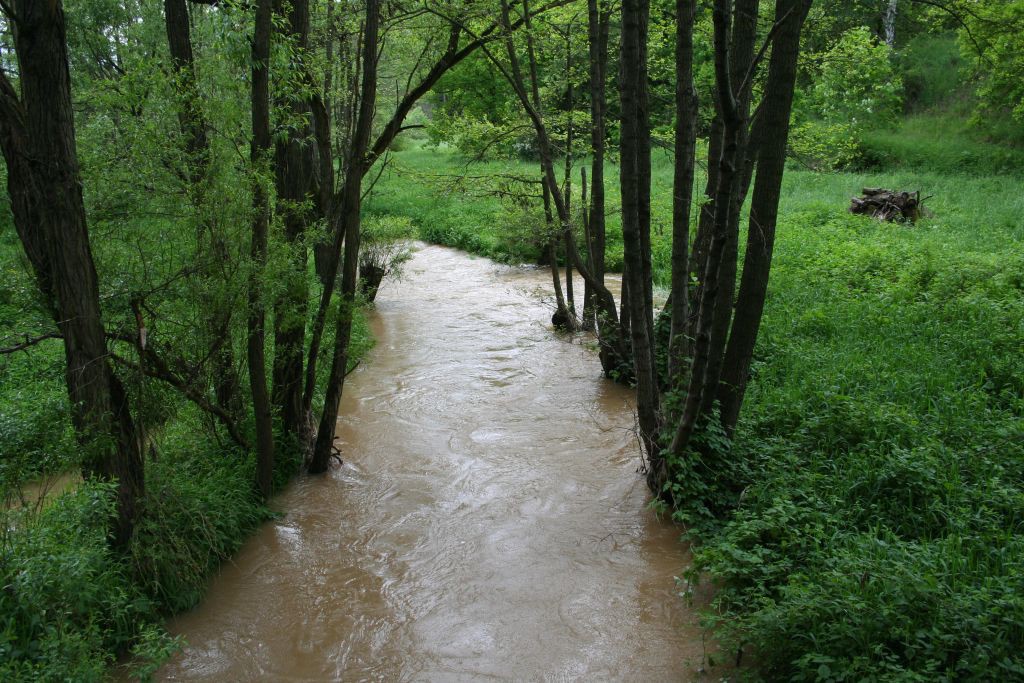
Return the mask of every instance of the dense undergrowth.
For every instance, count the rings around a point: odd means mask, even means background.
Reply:
[[[786,177],[769,297],[743,417],[732,449],[708,460],[681,464],[674,482],[677,504],[674,514],[697,543],[690,578],[704,577],[720,587],[709,619],[726,645],[755,650],[756,674],[772,680],[1004,680],[1024,678],[1024,298],[1024,196],[1020,191],[1020,153],[1012,149],[993,156],[985,142],[933,138],[920,160],[906,154],[907,139],[923,138],[928,118],[905,121],[907,132],[879,132],[864,143],[887,171],[819,174],[793,167]],[[471,166],[444,151],[414,150],[399,153],[371,202],[370,211],[410,216],[426,239],[507,261],[532,261],[538,254],[529,220],[511,227],[515,216],[479,182],[458,193],[436,180],[441,173],[532,172],[533,165],[514,161]],[[921,190],[933,215],[914,226],[885,224],[846,213],[849,197],[868,185]],[[671,163],[664,155],[655,161],[653,198],[655,282],[668,284]],[[610,206],[608,259],[613,268],[622,262],[616,207]]]
[[[131,672],[145,678],[180,645],[163,631],[162,622],[168,615],[192,607],[201,599],[208,578],[272,512],[260,502],[254,487],[254,454],[240,451],[214,429],[208,417],[154,380],[146,380],[142,413],[150,439],[142,517],[129,553],[122,555],[109,549],[107,534],[114,511],[114,489],[108,484],[81,482],[39,504],[27,494],[79,467],[79,451],[71,428],[67,396],[63,381],[63,352],[59,340],[49,340],[25,352],[0,358],[0,551],[0,681],[85,681],[102,679],[117,659],[132,654]],[[4,243],[0,261],[10,276],[0,297],[0,338],[25,323],[25,300],[11,294],[26,284],[12,243]],[[300,468],[298,450],[282,445],[277,452],[275,488],[280,489]],[[351,350],[353,364],[364,355],[373,343],[363,314],[357,315]],[[134,390],[138,378],[126,374],[125,383]]]

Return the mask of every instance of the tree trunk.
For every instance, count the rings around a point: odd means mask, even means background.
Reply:
[[[275,342],[274,349],[272,403],[279,415],[283,432],[304,442],[307,432],[306,417],[302,407],[303,360],[309,291],[307,269],[308,260],[305,237],[308,224],[316,218],[307,207],[318,204],[314,181],[314,165],[317,151],[310,122],[312,118],[311,95],[301,97],[294,93],[288,93],[281,104],[288,110],[289,117],[302,123],[290,127],[286,140],[278,139],[275,149],[275,175],[278,209],[282,217],[285,238],[293,259],[285,278],[282,294],[275,304],[274,329]],[[293,57],[290,68],[298,73],[297,81],[304,84],[311,93],[315,87],[306,66],[309,32],[309,0],[292,0],[283,35]]]
[[[204,290],[200,295],[208,339],[211,346],[212,369],[209,374],[219,407],[235,416],[240,410],[239,381],[231,339],[232,310],[217,294],[215,289],[223,284],[212,274],[229,260],[228,248],[215,223],[206,217],[205,197],[210,178],[211,151],[207,132],[208,126],[204,115],[196,76],[187,0],[164,0],[167,39],[177,80],[176,91],[179,98],[178,113],[180,129],[185,140],[186,164],[183,178],[189,185],[189,200],[199,221],[197,240],[197,261],[204,265],[202,273]]]
[[[723,123],[723,148],[718,167],[718,184],[714,199],[714,219],[700,294],[693,358],[685,405],[670,447],[672,453],[681,454],[688,446],[699,419],[704,416],[707,395],[714,392],[718,380],[716,367],[720,368],[719,345],[724,345],[724,340],[715,337],[716,309],[723,300],[719,290],[723,283],[721,276],[727,253],[731,220],[731,211],[735,206],[734,195],[736,184],[741,128],[743,123],[739,105],[733,91],[731,53],[729,46],[732,6],[730,0],[715,0],[713,11],[716,96]]]
[[[247,352],[252,399],[256,430],[257,468],[255,485],[265,500],[271,495],[274,460],[274,445],[271,404],[267,388],[265,348],[265,314],[262,292],[263,269],[266,264],[270,213],[269,197],[262,177],[271,145],[269,85],[270,50],[273,0],[257,0],[255,27],[252,43],[252,99],[251,103],[253,134],[251,145],[251,160],[254,175],[253,192],[253,207],[254,213],[251,246],[251,267],[248,296],[248,329]]]
[[[674,174],[671,307],[671,328],[669,344],[668,386],[672,389],[680,389],[689,354],[688,337],[689,271],[689,225],[693,191],[698,103],[693,81],[693,31],[696,9],[696,0],[676,0],[677,23],[676,34],[676,90],[675,95],[676,117]]]
[[[544,141],[540,142],[541,170],[545,180],[543,191],[546,217],[549,228],[555,227],[550,207],[552,196],[557,204],[559,223],[562,229],[554,233],[562,232],[562,237],[566,244],[566,261],[570,261],[569,251],[571,242],[569,232],[571,228],[569,215],[569,207],[554,178],[553,165],[553,156],[550,143],[547,139],[547,129],[543,122],[543,112],[539,88],[539,79],[528,0],[524,0],[523,8],[526,32],[527,53],[533,111],[536,116],[535,126],[538,138],[544,137]],[[576,331],[576,319],[566,304],[562,290],[557,258],[558,237],[552,236],[549,245],[549,253],[553,282],[556,298],[556,309],[551,322],[558,328],[570,331]],[[512,64],[512,72],[518,83],[517,87],[525,92],[510,33],[506,40],[506,44]],[[509,27],[507,4],[503,2],[503,15]]]
[[[511,41],[511,24],[507,0],[501,3],[502,25],[508,35],[505,42],[511,69],[511,73],[491,56],[492,61],[512,86],[523,108],[530,119],[538,138],[543,178],[551,194],[562,231],[568,235],[569,243],[568,255],[583,279],[593,287],[600,315],[612,320],[617,318],[613,295],[601,282],[597,281],[580,256],[572,234],[570,219],[554,173],[552,147],[546,126],[540,114],[531,102],[526,92],[518,59]],[[601,353],[626,358],[620,341],[610,336],[600,337]],[[528,5],[524,5],[524,13],[529,14]]]
[[[718,397],[721,405],[721,420],[727,434],[732,434],[738,419],[748,380],[751,361],[764,307],[774,242],[779,200],[784,169],[799,51],[800,34],[813,0],[779,0],[776,7],[776,22],[784,22],[773,44],[761,113],[764,134],[757,152],[757,173],[751,203],[745,259],[733,325],[727,349]]]
[[[588,34],[592,156],[590,201],[587,225],[589,233],[588,243],[589,265],[596,280],[604,286],[606,235],[604,173],[605,139],[605,112],[606,108],[605,73],[607,62],[607,42],[610,22],[608,13],[600,11],[599,0],[588,0]],[[585,300],[584,321],[592,320],[599,333],[602,325],[610,325],[612,321],[602,321],[597,319],[594,287],[585,283]],[[614,360],[610,354],[602,354],[602,364],[606,374],[616,369],[609,364]],[[613,333],[618,335],[619,331],[616,323]]]
[[[343,304],[338,316],[336,336],[323,411],[308,471],[313,474],[325,472],[330,462],[340,401],[346,375],[358,279],[362,178],[368,163],[367,155],[376,101],[377,59],[379,40],[379,0],[367,0],[363,42],[363,71],[358,118],[353,136],[341,203],[344,240],[344,260],[342,274],[342,290]],[[338,254],[334,254],[334,270],[336,270]]]
[[[7,78],[0,72],[0,140],[7,166],[7,179],[15,225],[45,300],[64,339],[66,365],[65,374],[75,429],[84,451],[83,474],[88,478],[117,479],[117,515],[112,540],[120,548],[130,542],[144,485],[143,460],[125,389],[109,365],[99,301],[98,279],[91,253],[76,150],[63,8],[60,2],[21,1],[13,4],[12,24],[19,67],[21,101]]]
[[[735,109],[725,119],[726,148],[723,152],[723,158],[728,154],[728,172],[723,168],[720,183],[727,177],[728,184],[720,184],[721,195],[716,198],[716,234],[720,234],[722,227],[718,222],[724,221],[725,241],[721,261],[718,265],[717,300],[712,304],[713,316],[710,334],[710,351],[706,368],[700,410],[702,415],[710,414],[717,391],[732,316],[737,272],[739,216],[746,189],[743,185],[746,154],[749,113],[753,80],[750,70],[754,59],[759,0],[736,0],[733,11],[732,33],[728,59],[729,79]]]
[[[622,216],[624,252],[624,269],[623,280],[628,290],[628,304],[637,396],[637,408],[641,439],[649,461],[656,456],[658,436],[658,392],[654,366],[652,315],[647,292],[651,286],[650,271],[649,213],[650,149],[647,111],[645,52],[644,42],[649,7],[648,0],[624,0],[622,8],[622,33],[620,95],[622,108],[620,137]]]

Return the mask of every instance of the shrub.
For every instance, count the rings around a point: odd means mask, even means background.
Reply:
[[[155,618],[154,604],[131,585],[126,567],[114,556],[107,543],[107,530],[114,513],[114,490],[111,484],[84,483],[73,492],[63,495],[37,516],[25,511],[4,513],[4,528],[0,542],[0,620],[0,680],[100,680],[115,653],[125,651],[141,625]]]
[[[796,123],[791,135],[791,153],[808,166],[816,170],[828,170],[850,167],[860,156],[859,137],[865,129],[892,126],[901,108],[902,82],[893,67],[890,49],[877,41],[866,27],[859,27],[847,31],[827,50],[819,56],[812,75],[812,86],[799,94],[794,107]]]

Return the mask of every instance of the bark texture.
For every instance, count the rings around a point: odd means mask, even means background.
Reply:
[[[764,96],[760,114],[766,134],[761,138],[757,151],[757,173],[752,195],[744,264],[732,329],[726,351],[718,398],[721,406],[721,420],[727,434],[732,434],[738,419],[748,380],[756,340],[764,308],[773,250],[796,76],[801,31],[813,0],[781,0],[777,3],[775,21],[780,28],[773,44]]]
[[[624,300],[629,312],[640,434],[649,462],[656,457],[658,433],[658,390],[655,372],[653,340],[653,315],[648,292],[651,288],[650,267],[650,206],[649,199],[650,177],[650,150],[644,41],[649,7],[648,0],[624,0],[622,7],[622,36],[620,92],[622,113],[621,118],[620,151],[621,163],[620,182],[624,255]]]
[[[64,15],[61,1],[21,0],[10,5],[21,90],[20,99],[6,76],[0,74],[0,142],[7,165],[8,186],[16,230],[35,273],[41,295],[64,339],[66,378],[74,425],[84,452],[84,476],[117,480],[118,514],[112,537],[117,546],[126,546],[132,535],[144,484],[141,449],[125,389],[109,365],[99,301],[99,285],[90,246],[75,141]]]
[[[272,16],[272,0],[257,0],[256,18],[252,47],[252,85],[251,102],[253,134],[250,155],[254,172],[253,199],[254,212],[251,243],[251,269],[249,283],[247,356],[253,409],[255,418],[257,462],[256,487],[264,499],[271,495],[274,461],[274,445],[271,404],[267,386],[265,344],[265,313],[262,294],[262,277],[267,258],[270,205],[267,189],[261,177],[272,145],[270,125],[269,75]]]

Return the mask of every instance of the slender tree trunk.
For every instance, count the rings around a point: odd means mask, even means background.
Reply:
[[[723,383],[737,388],[745,383],[767,280],[767,259],[770,255],[754,236],[753,253],[748,252],[751,270],[743,275],[751,282],[738,307],[744,309],[741,323],[733,331],[733,357],[726,363],[726,336],[732,316],[732,296],[723,290],[735,284],[735,274],[729,274],[730,240],[735,231],[746,180],[742,166],[750,156],[743,150],[752,71],[754,31],[749,14],[756,12],[756,4],[738,3],[732,39],[736,54],[729,54],[730,8],[729,0],[715,0],[713,13],[714,25],[716,92],[724,127],[722,156],[718,168],[718,189],[715,196],[715,220],[707,256],[700,301],[693,363],[684,413],[678,424],[670,449],[681,456],[700,420],[709,417],[715,399],[727,398],[732,405],[722,413],[722,423],[729,430],[734,425],[742,395],[722,388]],[[769,204],[758,208],[758,219],[752,222],[751,231],[766,220],[773,226],[778,199],[777,188],[771,191],[780,178],[788,129],[784,126],[776,129],[766,126],[759,135],[760,145],[766,152],[765,184],[758,199]],[[775,60],[794,60],[788,69],[794,69],[800,29],[811,2],[797,6],[785,0],[779,0],[776,5],[778,18],[769,37],[777,41],[780,35],[786,36]],[[763,115],[788,119],[795,76],[787,72],[780,74],[781,65],[776,64],[776,74],[767,87]],[[785,22],[797,19],[796,37],[785,34],[794,27]],[[730,368],[723,376],[723,364]]]
[[[704,410],[706,395],[714,391],[717,384],[714,367],[721,365],[716,356],[720,351],[715,346],[721,341],[714,338],[716,309],[722,300],[719,290],[722,284],[721,273],[729,241],[730,211],[735,205],[733,198],[737,173],[736,163],[739,156],[740,130],[743,122],[732,84],[729,42],[732,9],[730,0],[715,0],[713,11],[716,94],[724,125],[723,136],[724,144],[718,170],[718,185],[715,195],[715,218],[702,282],[691,372],[684,409],[670,447],[672,452],[679,454],[686,448]]]
[[[689,228],[693,191],[698,103],[693,81],[693,32],[696,10],[696,0],[676,0],[677,23],[676,34],[676,119],[674,173],[671,310],[671,329],[669,345],[669,387],[678,388],[682,380],[689,353],[687,334],[689,314]]]
[[[613,295],[603,284],[596,280],[580,256],[571,232],[571,222],[562,196],[558,189],[558,184],[554,171],[551,141],[545,124],[540,114],[532,104],[526,92],[518,59],[510,37],[505,40],[510,63],[511,72],[491,57],[492,61],[502,72],[515,91],[521,105],[529,117],[537,135],[544,181],[550,191],[562,231],[568,233],[570,242],[569,255],[581,277],[594,288],[600,314],[614,321],[617,316]],[[602,337],[600,341],[602,352],[622,358],[627,357],[618,340],[610,337]],[[502,0],[502,26],[510,36],[511,25],[507,0]],[[529,13],[528,5],[524,5],[524,12]]]
[[[724,365],[718,396],[721,407],[721,421],[727,433],[731,435],[737,422],[749,376],[750,366],[765,302],[774,241],[796,75],[801,30],[813,0],[778,0],[776,8],[776,22],[784,22],[773,44],[764,96],[760,114],[764,132],[757,150],[757,174],[751,203],[745,259],[733,325],[725,355]]]
[[[211,152],[208,135],[208,126],[204,113],[196,75],[187,0],[164,0],[167,39],[177,80],[179,126],[185,141],[186,165],[183,178],[189,185],[189,200],[199,221],[197,240],[197,260],[202,266],[203,290],[200,295],[208,339],[211,346],[212,367],[209,375],[219,407],[236,416],[241,410],[239,390],[240,383],[236,366],[231,334],[232,309],[216,292],[225,283],[215,273],[230,261],[227,243],[215,221],[210,219],[206,202],[207,188],[210,182]]]
[[[336,336],[323,411],[312,456],[308,468],[309,473],[322,473],[328,468],[332,451],[339,405],[347,369],[358,278],[358,269],[362,180],[368,160],[367,156],[376,101],[377,63],[380,9],[379,0],[367,0],[362,55],[363,71],[358,118],[354,132],[341,203],[344,235],[344,260],[342,274],[342,308],[338,316]],[[333,254],[335,270],[338,255]]]
[[[278,210],[282,217],[285,238],[292,258],[291,268],[285,273],[282,294],[275,304],[274,329],[274,349],[272,403],[280,418],[283,432],[304,441],[307,433],[306,417],[302,407],[303,361],[309,292],[307,270],[308,259],[305,238],[308,225],[316,218],[309,209],[309,203],[317,204],[314,167],[317,153],[312,126],[312,96],[287,93],[282,104],[294,120],[303,122],[290,127],[286,139],[277,140],[275,152],[275,174]],[[283,36],[293,60],[290,68],[300,76],[296,79],[312,92],[316,89],[306,65],[309,33],[309,0],[291,0],[289,12],[284,25]]]
[[[117,515],[112,539],[121,548],[131,539],[144,486],[143,459],[126,392],[109,365],[99,301],[98,279],[90,247],[75,140],[64,16],[61,1],[37,2],[23,0],[11,4],[14,39],[19,68],[20,99],[8,79],[0,71],[0,142],[7,165],[7,180],[15,226],[35,274],[41,292],[63,337],[66,363],[65,374],[75,429],[84,451],[83,473],[86,477],[117,480]]]
[[[574,123],[575,93],[572,78],[572,38],[571,22],[566,29],[565,43],[566,57],[567,103],[567,126],[564,166],[563,194],[567,212],[571,217],[573,152],[574,138]],[[571,243],[567,235],[565,240],[566,254],[565,272],[566,284],[566,294],[568,313],[576,320],[576,311],[574,291],[572,259],[567,255]]]
[[[604,285],[606,236],[605,219],[604,161],[605,151],[605,111],[606,107],[605,72],[607,61],[608,14],[600,10],[599,0],[588,0],[588,34],[592,157],[590,205],[587,225],[589,232],[588,244],[589,264],[595,279]],[[585,300],[584,323],[598,329],[602,322],[597,320],[594,287],[585,283]],[[615,368],[607,366],[613,359],[602,353],[602,364],[607,374]],[[616,324],[615,335],[619,332]]]
[[[272,0],[257,0],[255,27],[252,43],[252,99],[251,103],[253,134],[251,145],[251,161],[254,173],[253,192],[253,219],[251,249],[251,270],[248,295],[249,299],[247,352],[252,399],[256,430],[257,469],[256,486],[262,497],[267,498],[271,495],[274,460],[274,445],[271,404],[267,388],[265,346],[265,314],[262,289],[263,271],[267,258],[270,205],[263,174],[272,144],[270,127],[269,76],[272,15]]]
[[[544,184],[542,189],[545,218],[545,224],[550,232],[546,243],[545,257],[548,263],[555,295],[555,312],[552,316],[551,322],[556,329],[565,330],[572,330],[572,321],[569,315],[562,286],[558,263],[558,251],[559,233],[555,229],[556,225],[551,206],[551,195],[548,185]]]
[[[723,193],[716,199],[716,235],[724,228],[726,237],[721,261],[717,266],[718,281],[716,285],[717,300],[712,305],[713,315],[710,332],[710,347],[705,373],[700,409],[702,415],[710,414],[717,391],[732,316],[737,272],[739,217],[746,188],[741,185],[745,179],[744,164],[747,158],[748,122],[753,78],[747,77],[754,59],[759,0],[735,0],[731,42],[728,57],[729,80],[735,108],[725,119],[726,148],[722,156],[729,154],[727,171],[723,166],[720,182],[726,177],[727,183],[719,186]]]
[[[650,149],[647,110],[645,48],[644,44],[649,5],[647,0],[624,0],[622,7],[622,41],[620,95],[622,109],[620,138],[622,214],[622,222],[625,265],[623,279],[628,289],[628,304],[637,396],[637,408],[641,438],[649,461],[656,456],[658,437],[658,391],[655,373],[653,341],[653,317],[647,293],[651,286],[650,271],[649,213]]]
[[[895,26],[898,10],[898,0],[888,0],[887,6],[883,21],[884,25],[885,42],[888,47],[893,48],[895,45]]]
[[[541,150],[541,170],[544,177],[544,197],[546,217],[549,228],[556,228],[550,208],[552,195],[557,205],[558,223],[562,230],[555,230],[549,246],[549,254],[556,299],[556,310],[551,320],[556,327],[572,331],[576,330],[576,320],[566,303],[562,290],[558,268],[557,253],[558,233],[561,232],[566,244],[566,261],[570,260],[569,250],[570,240],[568,233],[572,226],[567,226],[569,214],[568,206],[556,181],[548,180],[549,170],[552,180],[554,176],[552,151],[550,143],[547,139],[547,131],[543,121],[543,111],[540,97],[538,69],[533,37],[533,31],[528,0],[524,0],[523,11],[526,32],[527,58],[530,80],[530,90],[532,101],[532,108],[535,113],[539,128],[535,126]],[[522,79],[510,33],[505,42],[513,65],[513,74],[519,82],[522,90]],[[510,26],[507,4],[503,2],[503,14],[506,24]]]

